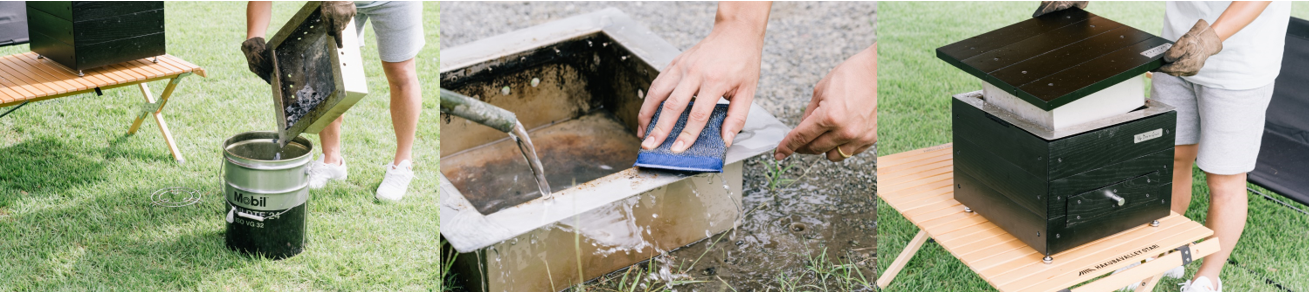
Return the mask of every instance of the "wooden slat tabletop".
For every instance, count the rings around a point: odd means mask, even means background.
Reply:
[[[1056,291],[1087,281],[1148,257],[1154,257],[1173,249],[1211,236],[1213,231],[1176,213],[1162,219],[1159,227],[1144,225],[1053,255],[1054,264],[1042,263],[1043,255],[977,214],[964,212],[961,204],[953,199],[953,145],[947,144],[879,157],[879,195],[886,202],[992,285],[1002,291]]]
[[[159,56],[158,63],[154,63],[147,59],[140,59],[83,71],[84,76],[80,77],[73,71],[48,59],[40,58],[33,52],[24,53],[0,57],[0,106],[6,106],[27,101],[32,101],[102,88],[106,88],[171,77],[186,73],[193,73],[206,77],[204,69],[172,55]]]

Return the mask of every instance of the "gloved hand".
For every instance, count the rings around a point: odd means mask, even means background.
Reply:
[[[320,12],[325,23],[329,29],[327,34],[335,39],[337,44],[338,48],[342,48],[343,44],[340,37],[342,32],[346,29],[350,21],[357,13],[354,2],[350,1],[323,1],[320,7]]]
[[[1038,9],[1034,12],[1033,17],[1038,17],[1050,13],[1075,7],[1082,9],[1085,9],[1089,3],[1089,1],[1042,1]]]
[[[242,43],[241,48],[247,60],[250,71],[262,78],[265,81],[271,83],[271,76],[273,69],[270,53],[268,49],[264,38],[260,37],[255,37],[247,40]]]
[[[1208,57],[1219,53],[1222,49],[1222,41],[1206,20],[1201,19],[1165,53],[1164,60],[1167,64],[1161,67],[1159,71],[1175,76],[1195,76],[1203,66]]]

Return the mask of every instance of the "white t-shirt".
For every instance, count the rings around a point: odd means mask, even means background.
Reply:
[[[1291,3],[1284,1],[1274,1],[1254,21],[1224,41],[1221,52],[1208,58],[1197,75],[1183,78],[1190,82],[1213,88],[1236,90],[1252,89],[1268,85],[1274,81],[1280,70],[1286,32],[1290,15]],[[1226,9],[1231,2],[1168,1],[1166,7],[1162,37],[1169,40],[1175,41],[1188,32],[1200,18],[1212,24]]]

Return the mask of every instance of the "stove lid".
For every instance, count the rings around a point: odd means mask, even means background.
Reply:
[[[338,48],[333,38],[327,35],[327,27],[323,22],[319,7],[320,1],[309,1],[267,42],[274,65],[271,83],[279,134],[278,143],[283,146],[302,133],[316,134],[345,112],[368,92],[359,50],[358,35],[352,32],[355,25],[353,19],[347,26],[346,32],[341,34],[343,48]]]
[[[1073,8],[1026,20],[936,49],[939,58],[971,74],[1044,110],[1051,110],[1161,66],[1163,54],[1172,45],[1170,41],[1077,8]]]

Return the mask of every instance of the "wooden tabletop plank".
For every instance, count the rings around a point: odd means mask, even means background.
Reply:
[[[15,58],[5,57],[7,58],[0,58],[0,71],[4,71],[6,75],[10,77],[10,79],[15,79],[33,89],[31,93],[50,92],[62,93],[67,90],[61,90],[44,83],[47,81],[38,77],[40,76],[32,76],[29,74],[25,73],[25,69],[20,66],[11,65],[10,60]]]
[[[54,77],[76,85],[71,91],[79,91],[94,88],[94,84],[86,80],[77,77],[76,75],[64,70],[47,66],[42,66],[41,60],[25,55],[18,55],[16,59],[22,61],[25,65],[48,74]]]
[[[12,87],[30,93],[24,97],[31,98],[42,96],[49,95],[52,95],[48,93],[54,92],[50,89],[40,85],[34,80],[26,76],[20,72],[15,72],[8,68],[8,66],[0,66],[0,76],[18,82],[18,86]]]
[[[150,78],[148,75],[130,70],[126,64],[122,63],[109,65],[104,67],[107,70],[96,75],[104,76],[108,76],[113,79],[120,82],[125,83],[138,82],[146,80]]]
[[[10,88],[16,87],[18,85],[13,81],[11,81],[4,77],[0,75],[0,104],[7,103],[21,99],[25,99],[26,94],[25,92],[21,93]]]
[[[189,70],[183,66],[177,65],[169,60],[173,58],[168,58],[161,56],[158,61],[155,65],[160,66],[168,72],[172,74],[183,72],[189,72]]]
[[[0,62],[17,70],[30,72],[27,75],[46,84],[55,89],[60,93],[74,92],[80,89],[81,85],[67,80],[49,72],[40,67],[32,66],[22,58],[2,58]]]
[[[167,62],[180,66],[181,68],[185,68],[188,72],[196,73],[202,77],[207,77],[206,71],[201,67],[177,57],[169,55],[165,55],[164,58]]]
[[[149,61],[145,61],[142,59],[138,59],[120,63],[127,70],[141,74],[149,79],[158,78],[168,75],[156,68],[159,67]]]

